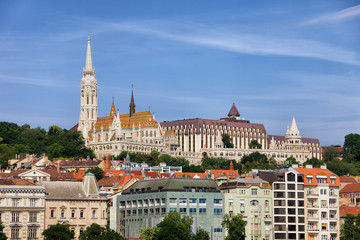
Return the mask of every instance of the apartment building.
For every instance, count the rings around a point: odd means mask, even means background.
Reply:
[[[30,239],[43,239],[42,233],[44,230],[45,196],[45,188],[40,186],[36,186],[23,179],[0,179],[0,219],[4,226],[5,227],[3,231],[10,240]]]
[[[114,195],[112,199],[112,205],[110,208],[110,228],[122,233],[127,238],[139,238],[140,234],[139,229],[147,227],[152,227],[158,224],[170,212],[179,212],[184,215],[188,215],[193,217],[192,230],[194,234],[200,228],[208,231],[211,239],[221,240],[224,239],[224,232],[221,224],[223,219],[224,199],[224,194],[220,192],[220,189],[214,180],[205,179],[177,178],[169,178],[167,179],[158,179],[138,181],[121,193]]]
[[[340,180],[338,176],[326,168],[326,166],[322,166],[319,168],[314,168],[310,165],[306,165],[305,167],[296,168],[294,169],[304,175],[305,210],[306,238],[308,240],[338,240],[340,236],[340,221],[339,198],[339,192]]]
[[[290,167],[289,169],[275,170],[268,171],[262,170],[258,172],[258,176],[262,179],[270,183],[272,187],[273,205],[273,237],[277,240],[289,240],[287,239],[305,240],[305,212],[304,189],[304,179],[303,174]]]
[[[238,179],[223,183],[219,186],[224,195],[224,205],[225,213],[228,213],[230,216],[234,215],[241,214],[246,224],[246,240],[254,240],[273,239],[272,208],[272,189],[269,183],[261,179],[260,178],[239,178]]]

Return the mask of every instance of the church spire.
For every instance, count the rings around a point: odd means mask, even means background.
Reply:
[[[110,117],[112,117],[116,116],[116,111],[114,103],[114,96],[112,99],[112,104],[110,113]]]
[[[131,99],[130,103],[129,108],[130,117],[132,117],[132,116],[135,112],[135,106],[133,92],[133,84],[132,87]]]
[[[88,42],[87,49],[86,60],[85,67],[83,71],[83,73],[84,75],[89,74],[93,75],[95,74],[95,70],[92,65],[91,47],[90,44],[90,36],[88,36]]]

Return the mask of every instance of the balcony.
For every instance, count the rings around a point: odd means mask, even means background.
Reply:
[[[319,193],[313,192],[307,194],[307,198],[310,198],[308,199],[313,198],[318,198],[319,197]]]
[[[311,216],[308,216],[308,221],[314,222],[315,221],[319,221],[319,217],[315,215]]]
[[[309,209],[315,209],[319,208],[319,206],[315,204],[308,204],[307,207]]]
[[[315,226],[311,228],[308,228],[308,232],[313,233],[319,233],[319,228]]]
[[[335,199],[333,198],[337,199],[338,196],[335,194],[330,194],[329,197],[331,199]]]

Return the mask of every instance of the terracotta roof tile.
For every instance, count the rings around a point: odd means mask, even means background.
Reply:
[[[98,181],[98,186],[100,187],[104,186],[105,187],[115,187],[121,180],[122,176],[113,176],[109,177],[105,177]]]
[[[311,168],[302,167],[298,168],[295,168],[295,170],[303,174],[304,174],[304,184],[307,185],[313,185],[313,186],[317,185],[316,176],[326,176],[327,178],[327,183],[331,186],[340,186],[340,178],[335,174],[329,170],[327,169],[315,168]],[[307,177],[305,177],[309,175],[313,176],[312,182],[310,184],[308,181]],[[330,178],[331,176],[336,177],[335,179],[335,183],[333,184],[331,184]]]
[[[35,185],[26,180],[22,179],[0,179],[0,185]]]
[[[357,182],[353,177],[347,176],[340,176],[340,182],[343,183],[347,183],[345,182],[350,183],[357,183]]]
[[[356,183],[352,184],[348,184],[341,189],[340,192],[341,193],[345,193],[360,192],[360,183]]]
[[[360,207],[356,207],[344,206],[340,206],[340,216],[346,216],[348,214],[356,215],[360,214]]]

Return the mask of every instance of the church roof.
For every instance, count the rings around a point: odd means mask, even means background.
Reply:
[[[125,128],[129,129],[133,127],[133,124],[136,128],[140,125],[142,127],[158,127],[158,124],[154,119],[152,115],[149,111],[145,111],[143,112],[138,112],[134,113],[130,118],[130,114],[124,114],[120,115],[121,127],[127,129]],[[91,128],[90,132],[97,131],[101,130],[102,127],[104,130],[109,129],[113,122],[114,117],[110,116],[106,116],[108,117],[98,117],[97,121],[93,127]]]
[[[239,117],[240,115],[240,114],[237,109],[234,103],[233,104],[228,114],[229,118],[231,116],[235,116]]]

